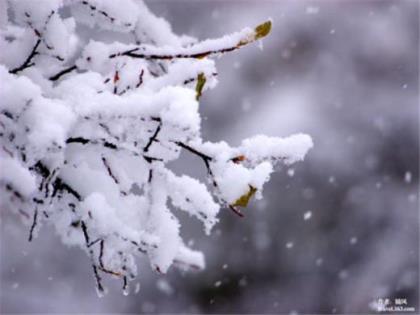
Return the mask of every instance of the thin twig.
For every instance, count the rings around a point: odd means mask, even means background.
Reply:
[[[81,226],[85,240],[86,247],[88,250],[90,254],[94,276],[96,281],[97,287],[100,292],[104,292],[104,289],[102,284],[102,280],[98,272],[98,268],[93,259],[93,250],[91,249],[89,249],[90,239],[87,228],[86,224],[82,219],[81,222]]]
[[[90,144],[97,145],[101,145],[106,148],[113,150],[121,151],[125,151],[128,152],[134,156],[139,156],[143,157],[146,161],[146,162],[151,163],[154,161],[163,161],[163,159],[140,154],[137,152],[128,148],[123,148],[114,143],[110,142],[105,139],[91,139],[80,137],[76,137],[74,138],[70,138],[66,139],[66,144],[78,143],[83,145]]]
[[[175,142],[177,145],[202,158],[203,160],[212,161],[212,157],[209,156],[199,151],[184,143],[180,142]]]
[[[14,74],[15,74],[21,71],[34,65],[34,63],[30,61],[38,54],[37,49],[41,42],[41,39],[38,39],[31,52],[27,58],[22,65],[9,71],[9,73]]]
[[[214,187],[218,187],[218,185],[214,177],[214,175],[211,169],[210,164],[210,163],[213,159],[213,158],[199,151],[184,143],[180,142],[175,142],[177,145],[194,154],[200,157],[203,161],[204,162],[208,172],[213,181],[213,185]]]
[[[113,173],[111,168],[106,158],[104,157],[102,157],[102,159],[103,163],[107,170],[109,175],[118,186],[119,182],[117,178]]]
[[[35,228],[37,224],[38,211],[37,207],[36,207],[34,212],[33,221],[32,225],[30,229],[29,237],[28,241],[31,242],[33,238],[33,233]]]
[[[162,122],[160,121],[153,135],[149,139],[148,143],[147,144],[144,148],[143,151],[147,153],[151,145],[156,139],[160,131],[162,126]]]
[[[57,81],[60,77],[77,69],[77,67],[78,66],[74,65],[73,66],[66,68],[59,72],[55,74],[50,77],[49,76],[49,80],[53,81]]]
[[[230,208],[233,212],[234,213],[240,217],[242,217],[240,218],[244,217],[244,214],[237,208],[232,205],[229,205],[229,210]]]
[[[141,53],[135,53],[141,48],[136,48],[128,50],[123,52],[111,54],[109,57],[110,59],[121,56],[126,56],[134,58],[144,59],[151,60],[161,60],[184,59],[200,59],[211,55],[233,51],[240,48],[243,45],[237,45],[232,47],[224,48],[216,50],[209,50],[191,54],[162,54],[157,53],[153,54]]]

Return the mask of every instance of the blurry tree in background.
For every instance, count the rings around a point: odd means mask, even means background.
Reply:
[[[263,202],[251,202],[245,218],[239,220],[227,212],[220,213],[221,221],[209,238],[200,237],[200,228],[187,216],[179,214],[184,227],[183,236],[189,245],[201,248],[208,255],[207,268],[204,272],[186,275],[173,272],[165,277],[154,275],[140,262],[141,286],[139,295],[119,296],[120,283],[109,282],[112,293],[99,300],[91,289],[90,272],[85,268],[89,260],[74,248],[62,249],[52,231],[43,230],[35,243],[28,245],[24,237],[25,232],[16,217],[1,209],[1,308],[3,312],[120,312],[317,313],[375,313],[371,304],[379,299],[406,299],[408,305],[418,309],[419,229],[418,207],[419,117],[418,97],[419,3],[413,0],[389,1],[155,1],[147,3],[152,11],[170,21],[175,33],[207,38],[234,31],[248,25],[256,25],[270,15],[276,25],[260,54],[251,48],[227,55],[219,61],[219,87],[202,95],[199,109],[207,119],[203,120],[203,134],[212,141],[224,139],[235,145],[244,136],[261,133],[279,137],[301,130],[313,136],[316,148],[303,164],[282,169],[265,189]],[[201,163],[186,154],[172,169],[200,178],[204,176]]]

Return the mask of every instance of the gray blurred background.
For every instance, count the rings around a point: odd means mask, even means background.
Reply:
[[[303,163],[280,169],[266,186],[263,200],[251,202],[242,219],[225,209],[220,214],[221,220],[210,237],[206,237],[199,222],[177,213],[183,219],[183,236],[207,255],[207,269],[199,273],[184,273],[172,268],[167,276],[155,275],[145,259],[140,258],[140,292],[123,297],[120,280],[106,280],[110,293],[102,299],[97,297],[88,257],[80,249],[64,247],[51,228],[42,229],[38,238],[31,244],[27,242],[28,230],[15,215],[1,210],[1,283],[0,306],[3,313],[249,313],[374,313],[368,304],[379,298],[406,298],[409,305],[418,309],[419,283],[419,102],[419,2],[414,0],[376,1],[172,1],[148,1],[150,9],[169,20],[175,31],[202,38],[214,37],[260,23],[270,16],[274,21],[272,33],[264,42],[262,51],[255,45],[227,55],[218,61],[219,86],[204,94],[200,107],[203,117],[203,138],[213,141],[226,140],[235,145],[243,138],[259,133],[283,137],[298,131],[312,134],[315,145]],[[200,162],[185,154],[183,162],[172,166],[179,172],[183,171],[201,178],[206,174]],[[308,220],[303,219],[309,210],[313,216]]]

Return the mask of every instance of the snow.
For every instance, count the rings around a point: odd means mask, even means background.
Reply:
[[[0,97],[2,101],[0,108],[3,112],[11,113],[12,121],[18,121],[14,126],[9,128],[9,132],[13,133],[16,142],[33,148],[33,156],[27,156],[34,159],[53,148],[63,147],[69,131],[75,122],[75,118],[73,112],[60,100],[56,100],[45,98],[41,95],[41,91],[39,87],[29,79],[25,77],[17,77],[10,75],[4,67],[0,66],[0,78],[3,86],[0,90]],[[10,119],[7,123],[11,124]]]
[[[215,170],[216,174],[217,174],[215,178],[219,188],[222,197],[227,203],[232,204],[240,197],[248,192],[250,188],[249,187],[253,178],[253,172],[245,167],[241,165],[231,163],[233,164],[224,170],[220,164],[216,165]],[[256,173],[257,176],[256,181],[261,185],[261,181],[266,174],[268,170],[269,166],[267,166],[262,170],[258,169]]]
[[[168,67],[167,73],[161,76],[147,81],[144,86],[145,87],[156,91],[166,86],[171,85],[177,85],[184,84],[185,81],[192,80],[195,87],[195,81],[199,74],[203,73],[206,78],[205,90],[210,89],[215,87],[217,83],[217,80],[215,76],[217,73],[215,66],[215,62],[210,59],[186,60],[182,59],[175,62],[171,63]]]
[[[412,176],[411,172],[407,171],[404,176],[404,179],[405,183],[409,184],[409,182],[410,184],[412,180]]]
[[[315,264],[316,262],[316,266],[320,267],[323,263],[324,262],[322,258],[317,258]]]
[[[141,286],[139,282],[137,282],[135,286],[135,288],[134,293],[137,294],[141,291],[140,290]]]
[[[204,257],[202,253],[198,251],[195,251],[185,246],[181,246],[178,250],[176,257],[176,261],[178,262],[180,268],[183,268],[188,270],[189,268],[196,269],[203,269],[205,268],[205,264]]]
[[[193,38],[186,36],[176,36],[173,32],[169,23],[163,18],[155,16],[148,8],[143,1],[139,1],[137,4],[139,7],[139,12],[138,19],[136,27],[136,34],[139,38],[139,40],[143,41],[148,39],[153,38],[154,42],[159,46],[165,45],[169,45],[173,47],[179,47],[196,42]]]
[[[0,182],[10,185],[21,194],[25,196],[30,196],[36,189],[36,180],[34,175],[32,174],[18,161],[8,156],[1,152],[0,155],[1,159],[0,167],[2,171],[0,173]]]
[[[180,177],[175,176],[172,172],[168,172],[167,176],[167,180],[169,196],[174,206],[183,210],[203,221],[206,233],[210,234],[211,229],[218,220],[216,219],[220,206],[214,201],[212,196],[209,193],[206,186],[195,179],[184,175]]]
[[[47,99],[42,97],[34,100],[32,105],[21,118],[23,124],[26,124],[31,130],[28,135],[29,140],[33,145],[42,147],[54,142],[60,146],[64,145],[69,131],[75,121],[75,118],[71,110],[58,100]]]
[[[109,59],[109,49],[107,45],[101,42],[90,40],[88,44],[84,48],[82,55],[76,62],[77,67],[80,69],[84,69],[93,71],[97,72],[106,71],[111,71],[111,63]]]
[[[264,187],[278,163],[289,165],[302,160],[314,144],[308,135],[298,134],[285,138],[258,135],[244,140],[236,148],[223,141],[214,143],[204,141],[201,134],[201,119],[197,86],[205,78],[202,93],[217,86],[217,64],[211,57],[241,48],[264,37],[257,30],[249,27],[219,38],[200,41],[188,36],[175,34],[166,20],[153,14],[142,1],[124,0],[52,0],[42,4],[29,0],[4,1],[11,8],[0,16],[0,134],[0,187],[11,209],[22,209],[31,216],[30,241],[35,236],[44,222],[53,225],[64,244],[77,246],[86,252],[92,265],[98,294],[102,296],[106,291],[101,282],[103,274],[111,274],[124,281],[124,296],[131,291],[127,282],[133,281],[137,274],[136,256],[146,255],[154,272],[164,274],[173,266],[186,270],[200,270],[206,267],[204,254],[182,240],[178,209],[201,221],[207,235],[219,220],[219,209],[226,207],[244,207],[251,198],[261,199]],[[203,161],[207,176],[206,182],[172,171],[170,162],[181,158],[181,150]],[[173,291],[162,281],[157,283],[166,294]],[[138,293],[140,287],[138,282],[133,292]]]
[[[0,79],[2,83],[2,87],[0,90],[0,94],[2,101],[0,104],[2,110],[10,110],[15,109],[14,107],[18,106],[22,107],[22,103],[29,101],[33,97],[37,97],[41,96],[41,89],[29,79],[25,77],[15,77],[9,74],[7,69],[4,66],[0,65]]]
[[[287,242],[286,245],[287,250],[288,249],[292,249],[294,247],[294,243],[292,242]]]
[[[45,2],[42,6],[38,3],[34,1],[30,0],[11,0],[10,3],[10,7],[14,14],[15,22],[21,25],[25,25],[30,20],[34,28],[39,29],[43,26],[44,21],[48,18],[52,11],[57,11],[63,4],[61,0],[52,0]]]
[[[89,211],[94,223],[93,228],[96,229],[98,236],[102,236],[107,234],[111,231],[115,229],[119,222],[120,221],[116,214],[116,210],[109,206],[104,195],[97,193],[93,193],[85,198],[80,206],[83,213],[85,213],[85,220],[88,216]]]
[[[349,274],[347,270],[345,269],[342,270],[341,269],[338,275],[338,276],[340,280],[344,280],[348,278]]]
[[[82,23],[92,28],[100,26],[102,29],[111,30],[117,30],[123,32],[128,32],[134,30],[139,14],[140,9],[134,1],[130,0],[121,0],[117,2],[112,0],[90,0],[88,1],[77,1],[71,6],[72,14],[78,22]]]
[[[240,44],[250,42],[255,40],[255,31],[252,29],[247,27],[240,31],[215,39],[208,39],[191,45],[187,47],[177,47],[167,45],[161,46],[155,46],[148,44],[138,45],[140,46],[115,45],[114,51],[111,53],[117,53],[120,51],[135,49],[134,53],[140,54],[160,56],[177,55],[193,55],[211,52],[216,52],[218,53],[227,48],[234,47]]]
[[[263,135],[258,135],[243,141],[241,148],[247,158],[252,161],[258,161],[269,158],[284,160],[284,163],[288,165],[302,160],[309,149],[313,147],[312,139],[308,135],[302,134],[297,134],[284,138],[276,138]]]
[[[157,288],[162,292],[169,296],[170,296],[174,293],[174,289],[172,287],[169,283],[169,282],[164,279],[159,279],[157,282]]]
[[[320,9],[319,7],[315,6],[307,6],[305,10],[306,14],[315,15],[319,13]]]
[[[264,183],[268,182],[270,178],[270,174],[273,172],[273,168],[271,163],[266,161],[257,165],[253,170],[252,174],[252,178],[249,182],[251,186],[255,188],[259,191],[261,192],[263,187]]]
[[[70,56],[72,43],[70,39],[71,37],[71,33],[74,31],[75,25],[68,20],[67,21],[63,20],[55,13],[50,19],[46,27],[44,38],[49,47],[53,47],[53,54],[60,57],[64,59],[68,58]]]
[[[358,241],[358,238],[356,237],[351,237],[349,242],[350,242],[351,245],[355,245]]]

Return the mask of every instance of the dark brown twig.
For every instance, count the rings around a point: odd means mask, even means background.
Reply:
[[[146,162],[151,163],[154,161],[162,161],[162,159],[145,155],[142,155],[135,151],[126,148],[122,148],[117,145],[117,144],[110,142],[105,139],[89,139],[81,137],[73,137],[75,138],[70,138],[66,139],[66,144],[69,144],[76,143],[84,145],[88,144],[97,145],[101,145],[106,148],[111,150],[122,151],[128,152],[134,156],[139,156],[143,157],[146,161]]]
[[[237,45],[232,47],[224,48],[216,50],[209,50],[196,53],[188,54],[172,54],[174,55],[166,54],[155,54],[139,53],[135,53],[141,48],[136,48],[128,50],[123,52],[111,54],[109,57],[112,59],[113,58],[121,56],[127,56],[129,57],[150,60],[161,60],[184,59],[201,59],[210,55],[229,52],[238,49],[243,45]]]
[[[37,49],[41,42],[41,39],[38,39],[31,52],[28,56],[27,58],[22,65],[9,71],[9,73],[14,74],[15,74],[21,71],[34,65],[34,64],[32,61],[33,58],[38,54]]]
[[[104,292],[104,288],[102,284],[102,280],[98,272],[98,268],[93,259],[93,250],[89,249],[90,239],[87,228],[86,224],[82,219],[81,222],[81,226],[82,230],[85,240],[86,247],[88,250],[91,258],[93,271],[97,286],[97,287],[100,292]]]
[[[35,228],[37,224],[38,210],[39,209],[35,208],[34,213],[32,227],[31,225],[28,241],[31,242],[33,238],[33,233]]]
[[[104,157],[102,157],[102,160],[104,165],[107,170],[109,175],[118,186],[119,182],[117,178],[113,173],[111,168],[106,158]]]
[[[151,145],[154,141],[158,141],[156,139],[161,129],[162,123],[160,120],[159,123],[153,135],[149,139],[148,143],[147,144],[144,148],[143,151],[147,153]]]
[[[213,158],[199,151],[184,143],[180,142],[175,142],[177,145],[194,154],[200,157],[203,161],[204,162],[207,169],[208,173],[211,177],[212,178],[214,187],[218,187],[218,185],[214,177],[214,175],[211,169],[210,164],[210,163],[213,159]]]
[[[232,205],[229,205],[229,210],[230,208],[233,212],[234,213],[240,217],[243,218],[244,216],[244,214],[237,208]]]
[[[136,88],[140,87],[142,85],[143,81],[144,69],[142,69],[139,76],[139,80],[137,84],[136,83]]]
[[[78,66],[74,65],[73,66],[66,68],[59,72],[55,74],[50,77],[49,76],[49,80],[54,81],[56,81],[61,78],[60,77],[77,69],[77,67]]]

